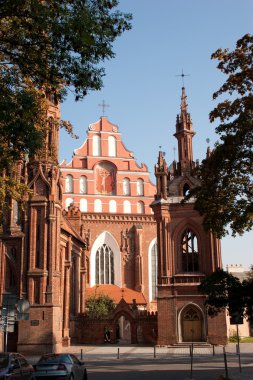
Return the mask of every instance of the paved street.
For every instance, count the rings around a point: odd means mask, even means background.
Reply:
[[[89,380],[112,380],[116,379],[123,380],[141,379],[163,380],[167,379],[180,380],[191,379],[191,360],[189,347],[156,347],[156,351],[152,346],[126,346],[114,345],[92,346],[82,345],[84,346],[72,346],[63,350],[74,353],[86,362],[89,376]],[[215,347],[215,353],[211,347],[198,347],[194,348],[192,378],[198,380],[217,380],[220,376],[225,375],[223,347]],[[241,358],[242,372],[240,373],[238,365],[238,357],[235,344],[230,344],[226,347],[229,378],[233,380],[253,380],[253,344],[247,344],[245,343],[240,345],[241,349]],[[31,361],[35,362],[37,358],[32,356]]]

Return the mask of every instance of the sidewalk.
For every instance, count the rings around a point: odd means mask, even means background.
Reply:
[[[183,368],[189,368],[190,362],[190,351],[189,347],[176,347],[172,346],[164,347],[160,347],[133,345],[124,345],[106,344],[101,346],[89,345],[77,345],[64,348],[62,352],[70,352],[76,354],[77,357],[85,361],[88,369],[92,372],[96,372],[97,369],[102,366],[112,366],[124,363],[130,366],[134,363],[138,362],[138,364],[144,366],[157,365],[164,366],[168,372],[172,372],[182,371]],[[216,380],[220,377],[212,377],[211,372],[217,370],[217,373],[225,373],[224,366],[224,357],[223,346],[213,347],[194,347],[193,356],[194,376],[198,379],[211,379]],[[253,343],[245,343],[240,345],[242,371],[239,373],[239,358],[236,352],[236,344],[230,343],[225,347],[227,359],[229,378],[235,380],[253,380]],[[36,363],[38,356],[33,356],[29,358],[32,364]],[[184,376],[184,380],[189,379]]]
[[[159,347],[135,345],[106,344],[104,345],[76,345],[63,348],[63,352],[68,352],[75,353],[78,357],[82,354],[87,360],[102,360],[110,358],[113,359],[118,358],[118,351],[120,356],[120,357],[129,358],[146,358],[148,359],[153,358],[166,359],[170,357],[186,356],[190,356],[190,345],[182,347],[176,346],[169,346]],[[206,347],[194,346],[194,356],[210,356],[223,355],[223,346]],[[246,356],[251,355],[252,361],[253,364],[253,343],[244,343],[240,345],[240,350],[241,356],[246,355]],[[230,343],[224,348],[228,356],[232,356],[236,355],[236,344]]]

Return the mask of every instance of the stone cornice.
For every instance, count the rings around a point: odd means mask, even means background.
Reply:
[[[101,222],[108,221],[117,223],[120,222],[141,223],[152,223],[156,224],[155,220],[153,215],[135,215],[137,214],[132,215],[126,214],[128,215],[120,214],[111,214],[87,213],[82,213],[81,218],[82,221],[92,221],[96,222],[101,221]]]

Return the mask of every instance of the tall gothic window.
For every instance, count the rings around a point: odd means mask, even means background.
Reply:
[[[69,206],[72,205],[73,205],[74,201],[72,198],[66,198],[65,203],[65,209],[68,210]]]
[[[123,194],[126,195],[130,195],[130,180],[128,178],[124,178],[123,181]]]
[[[137,182],[137,195],[142,196],[144,195],[144,181],[142,179],[138,179]]]
[[[94,204],[94,212],[102,212],[102,201],[99,199],[95,199]]]
[[[198,241],[196,236],[191,230],[187,229],[183,234],[181,242],[182,265],[182,270],[185,272],[194,272],[199,270],[199,256],[198,245]]]
[[[109,203],[109,212],[112,213],[116,213],[117,211],[117,204],[115,200],[110,200]]]
[[[130,214],[131,212],[131,205],[130,201],[126,200],[124,200],[123,205],[123,209],[124,213],[126,213]]]
[[[183,187],[183,196],[185,196],[189,194],[190,188],[188,184],[186,182]]]
[[[15,199],[13,202],[13,220],[14,224],[17,224],[15,225],[19,224],[19,208],[18,203]]]
[[[87,192],[87,177],[85,176],[81,176],[80,179],[80,193],[82,194],[86,194]]]
[[[36,232],[36,243],[35,260],[35,264],[36,268],[39,268],[40,266],[40,261],[41,243],[41,237],[42,239],[41,232],[41,211],[39,210],[37,210],[37,215]]]
[[[96,135],[95,135],[93,137],[93,156],[100,156],[101,154],[101,141],[100,136]]]
[[[115,157],[116,155],[116,138],[113,136],[109,136],[108,139],[108,155],[111,157]]]
[[[152,248],[151,253],[151,278],[152,294],[152,298],[153,300],[157,298],[157,243],[155,243]]]
[[[87,212],[87,200],[85,199],[80,199],[80,211],[83,212]]]
[[[105,244],[104,244],[97,250],[96,255],[95,261],[96,269],[96,284],[114,284],[114,256],[113,252],[110,247]]]
[[[68,193],[72,193],[73,191],[73,179],[72,175],[67,175],[66,178],[65,187],[65,191]]]
[[[138,202],[137,203],[137,213],[139,214],[143,214],[145,213],[145,209],[144,202],[140,201]]]

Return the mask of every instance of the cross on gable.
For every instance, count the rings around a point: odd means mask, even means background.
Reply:
[[[102,104],[98,104],[100,105],[98,106],[102,108],[103,117],[104,116],[106,107],[110,107],[108,104],[107,105],[103,99]]]

